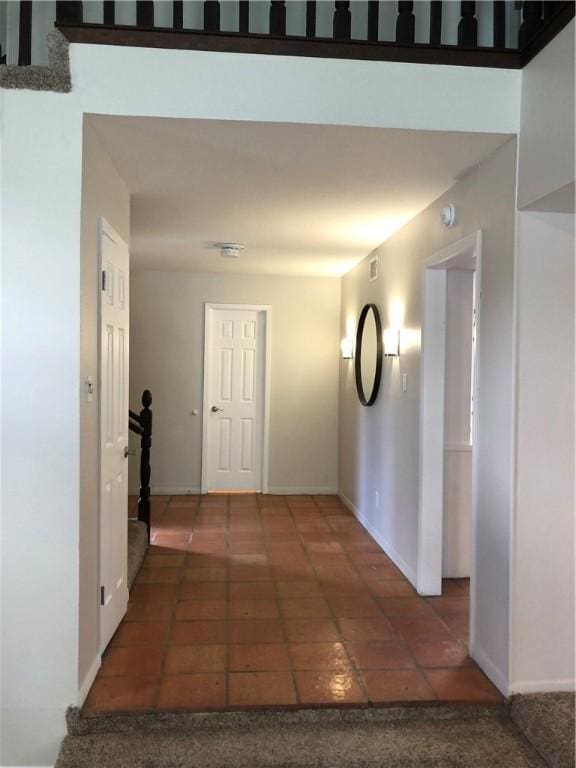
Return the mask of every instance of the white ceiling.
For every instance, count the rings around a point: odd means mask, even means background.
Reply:
[[[90,120],[132,193],[131,250],[134,268],[295,275],[341,275],[451,186],[462,172],[486,158],[510,137],[502,134],[449,133],[333,126],[151,118],[128,118],[93,116]],[[225,241],[239,242],[248,246],[238,259],[223,259],[212,244]]]

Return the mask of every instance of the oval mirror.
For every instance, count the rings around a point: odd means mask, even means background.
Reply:
[[[371,406],[375,401],[379,390],[382,368],[382,330],[380,317],[378,309],[375,304],[366,304],[362,309],[359,320],[356,337],[355,370],[355,379],[358,396],[363,406]]]

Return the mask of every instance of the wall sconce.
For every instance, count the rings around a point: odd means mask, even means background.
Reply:
[[[349,338],[344,338],[341,342],[341,359],[352,359],[353,355],[353,340]]]
[[[386,329],[384,332],[384,352],[385,356],[399,356],[400,352],[400,331],[395,329]]]

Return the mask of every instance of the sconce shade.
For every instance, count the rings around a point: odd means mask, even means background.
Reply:
[[[353,355],[353,340],[348,338],[344,338],[341,342],[341,359],[352,359]]]
[[[384,332],[384,352],[385,356],[399,356],[400,352],[400,331],[393,329],[386,329]]]

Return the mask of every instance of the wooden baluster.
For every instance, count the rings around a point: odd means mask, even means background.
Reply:
[[[140,27],[154,27],[154,4],[152,0],[137,0],[136,5],[137,27],[142,28]]]
[[[104,0],[103,5],[103,18],[104,24],[109,25],[115,25],[115,4],[114,0]]]
[[[377,42],[379,38],[379,0],[368,0],[368,13],[367,36],[368,41]]]
[[[286,32],[286,13],[285,0],[272,0],[270,6],[269,25],[270,35],[285,36]]]
[[[496,48],[502,49],[506,47],[506,4],[505,0],[496,0],[493,4],[493,47]]]
[[[57,0],[56,5],[56,23],[75,24],[81,24],[83,21],[83,3],[75,0]]]
[[[245,34],[249,34],[249,28],[250,6],[249,0],[239,0],[239,32]]]
[[[542,2],[535,0],[529,0],[531,1],[522,3],[522,16],[523,20],[520,26],[518,34],[518,46],[521,50],[538,33],[542,25]]]
[[[18,66],[29,66],[31,63],[31,50],[32,28],[32,0],[21,0],[19,12],[19,38],[18,61]]]
[[[173,0],[173,28],[179,30],[183,29],[183,0]]]
[[[336,0],[335,5],[335,9],[333,19],[333,38],[336,40],[345,40],[351,38],[351,21],[350,4],[349,0],[346,1]]]
[[[204,5],[204,30],[210,32],[220,32],[220,3],[216,0],[205,0]]]
[[[415,18],[413,12],[413,1],[405,1],[399,0],[398,5],[398,15],[396,25],[396,43],[409,44],[414,43],[415,35]]]
[[[148,540],[150,540],[150,479],[151,475],[150,454],[153,416],[150,407],[152,403],[152,396],[150,390],[144,390],[142,397],[142,402],[143,408],[140,412],[139,421],[142,429],[141,444],[140,473],[140,490],[138,504],[138,520],[146,523],[148,534]]]
[[[475,16],[476,2],[468,0],[461,1],[461,18],[458,27],[458,45],[465,47],[477,47],[477,30],[478,24]]]
[[[552,0],[544,0],[543,5],[543,16],[545,22],[556,13],[557,9],[557,3]]]
[[[442,0],[432,0],[430,6],[430,45],[438,46],[441,45],[442,25]]]
[[[316,0],[307,0],[306,5],[306,38],[315,38],[316,34]]]

